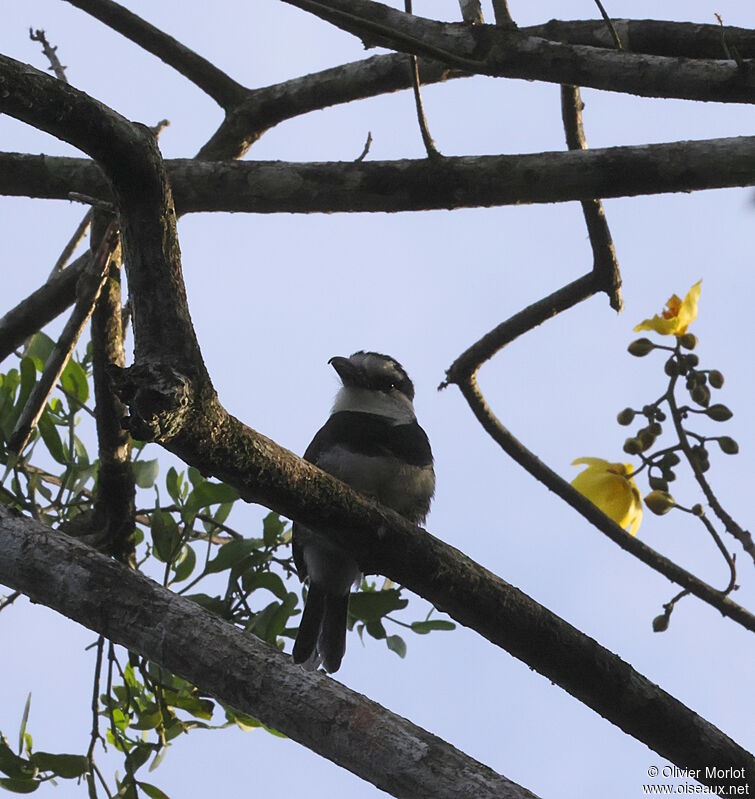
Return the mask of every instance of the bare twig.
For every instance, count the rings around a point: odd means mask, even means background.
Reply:
[[[600,288],[608,295],[610,306],[619,313],[623,307],[623,301],[621,295],[621,279],[617,257],[601,200],[597,198],[580,202],[583,212],[593,253],[593,270],[599,281]],[[582,112],[584,105],[581,99],[579,87],[561,85],[562,117],[568,146],[570,150],[586,150],[587,146],[582,119]]]
[[[423,105],[420,88],[420,79],[417,55],[409,55],[412,74],[412,85],[415,102],[416,114],[423,142],[428,158],[436,158],[441,156],[430,133]],[[405,9],[407,13],[412,13],[412,0],[405,0]]]
[[[371,131],[368,131],[367,137],[363,149],[361,153],[355,160],[355,162],[359,162],[363,161],[369,152],[372,142],[372,136]]]
[[[29,397],[25,406],[19,417],[9,440],[9,448],[20,453],[27,444],[32,431],[41,416],[50,393],[59,379],[71,355],[81,333],[92,312],[106,275],[110,250],[115,247],[117,224],[112,222],[93,263],[92,280],[85,280],[86,286],[77,287],[77,293],[81,292],[80,297],[53,352],[50,356],[43,372]]]
[[[53,72],[58,79],[67,83],[67,78],[65,74],[66,67],[62,65],[57,56],[57,46],[51,46],[48,42],[45,35],[45,31],[41,29],[34,31],[31,27],[29,30],[29,36],[32,41],[40,42],[44,54],[50,62],[49,70]]]
[[[48,278],[49,279],[64,269],[77,247],[88,231],[91,223],[92,212],[90,208],[84,216],[61,253],[52,269]]]
[[[91,206],[94,208],[110,214],[114,213],[115,209],[113,203],[85,194],[77,192],[68,192],[68,198],[70,200]]]
[[[0,597],[0,611],[1,611],[13,604],[18,598],[22,595],[20,591],[15,591],[5,597]]]
[[[616,47],[619,51],[623,49],[622,43],[618,33],[614,25],[606,11],[601,1],[602,0],[594,0],[604,20]]]

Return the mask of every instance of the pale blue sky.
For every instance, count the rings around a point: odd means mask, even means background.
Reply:
[[[388,352],[404,363],[417,388],[417,411],[434,447],[439,487],[427,527],[606,646],[745,746],[753,746],[752,635],[693,598],[680,603],[667,634],[653,634],[649,625],[676,587],[624,553],[510,461],[481,430],[456,389],[435,392],[447,366],[476,338],[518,310],[587,271],[592,260],[579,205],[574,204],[390,215],[194,215],[181,220],[179,228],[190,306],[207,364],[225,407],[252,426],[299,453],[327,415],[338,382],[326,360],[362,348]],[[723,503],[745,528],[752,525],[755,383],[752,366],[752,191],[730,190],[605,202],[624,278],[625,313],[617,317],[600,295],[517,341],[482,370],[481,383],[500,418],[539,456],[569,479],[576,473],[570,462],[583,454],[619,460],[626,431],[614,422],[619,409],[653,400],[663,389],[661,361],[631,359],[625,352],[634,325],[703,277],[700,317],[694,326],[702,362],[727,376],[721,398],[736,414],[724,431],[741,443],[737,458],[713,452],[711,478]],[[664,765],[656,755],[473,631],[410,637],[404,662],[375,641],[351,639],[338,679],[438,735],[544,798],[603,794],[622,799],[638,798],[649,765]],[[45,69],[38,44],[28,41],[28,27],[45,28],[75,85],[132,119],[151,124],[166,116],[172,123],[159,140],[165,157],[191,157],[218,126],[222,113],[200,91],[152,57],[61,0],[5,0],[0,51]],[[264,85],[364,56],[361,42],[277,0],[204,4],[127,0],[128,7],[217,63],[243,84]],[[43,608],[20,602],[0,615],[0,729],[13,741],[28,690],[34,693],[30,726],[39,750],[86,751],[93,653],[82,650],[95,636]],[[149,778],[173,797],[281,790],[318,799],[340,794],[360,799],[382,793],[294,743],[259,733],[196,733],[175,742],[163,765]],[[437,145],[446,155],[563,149],[558,86],[480,78],[425,89],[426,111]],[[424,156],[410,92],[302,116],[269,132],[246,156],[253,159],[352,160],[372,131],[371,159]],[[586,136],[591,147],[750,134],[755,118],[752,107],[653,101],[584,90]],[[0,199],[0,266],[4,279],[3,306],[9,306],[42,282],[84,210],[66,202]],[[726,584],[725,569],[703,531],[682,513],[658,519],[647,513],[639,537],[716,586]],[[662,3],[664,17],[715,23],[714,10],[730,25],[753,26],[753,11],[737,0]],[[75,155],[73,148],[0,116],[0,150]],[[557,17],[596,17],[593,2],[511,2],[512,14],[522,26]],[[647,18],[658,14],[658,2],[609,0],[611,15]],[[752,564],[736,546],[741,564],[739,603],[755,608]],[[414,0],[416,13],[457,20],[457,2]],[[255,536],[263,510],[249,507],[238,524]],[[84,797],[85,787],[62,781],[55,796]],[[680,479],[679,501],[701,501],[698,489]]]

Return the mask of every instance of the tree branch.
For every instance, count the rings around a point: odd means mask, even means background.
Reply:
[[[71,4],[99,20],[135,43],[141,48],[155,55],[201,89],[225,109],[232,107],[241,101],[248,91],[209,61],[200,56],[170,36],[139,17],[112,0],[66,0]]]
[[[98,443],[98,464],[97,491],[94,506],[94,529],[103,533],[105,550],[133,568],[135,564],[134,540],[135,526],[135,483],[131,465],[131,441],[121,422],[127,410],[113,391],[108,371],[113,367],[121,368],[125,367],[124,333],[122,323],[121,283],[120,278],[121,262],[118,248],[109,260],[109,265],[103,287],[92,316],[92,332],[93,378],[96,407],[96,423]],[[105,222],[102,214],[95,213],[90,247],[95,248],[101,239]]]
[[[466,71],[488,75],[582,86],[643,96],[726,102],[755,103],[755,70],[744,74],[736,64],[710,59],[687,60],[554,42],[507,28],[491,26],[468,26],[461,23],[443,23],[410,15],[370,0],[284,0],[374,44],[403,52],[426,56]]]
[[[192,682],[203,691],[250,715],[395,796],[410,799],[425,795],[446,799],[538,799],[534,795],[422,729],[320,673],[306,671],[293,664],[288,656],[211,614],[189,600],[176,595],[75,540],[28,519],[16,517],[0,505],[0,582],[21,589],[25,594]]]
[[[333,540],[355,555],[366,572],[378,571],[415,591],[525,661],[628,732],[680,766],[729,766],[755,773],[753,759],[736,744],[602,647],[452,548],[421,531],[396,514],[383,509],[230,417],[219,405],[204,367],[188,313],[176,238],[172,199],[153,138],[100,104],[34,70],[0,56],[0,76],[9,88],[0,94],[0,109],[65,139],[98,159],[110,178],[119,210],[135,317],[136,363],[117,378],[117,387],[131,410],[130,426],[139,438],[153,438],[207,475],[213,474],[235,486],[247,501],[256,501],[323,531],[328,529]],[[716,606],[730,615],[747,613],[726,599]],[[187,671],[177,660],[164,660],[166,666],[182,674]],[[153,631],[162,646],[166,632],[164,622]],[[59,573],[76,568],[75,560],[62,569],[56,564]],[[185,658],[194,658],[193,648],[187,648]]]
[[[3,316],[0,320],[0,363],[30,336],[55,318],[76,300],[76,286],[79,278],[88,268],[91,261],[90,253],[85,253],[63,271],[55,274],[44,284]]]
[[[594,257],[593,270],[601,278],[602,288],[607,293],[611,307],[619,313],[624,306],[621,294],[621,278],[618,261],[602,203],[599,199],[592,199],[581,203],[587,229]],[[586,150],[587,146],[582,119],[582,112],[584,105],[581,99],[579,87],[561,85],[562,117],[568,146],[570,150]]]
[[[574,201],[692,191],[755,185],[755,137],[732,138],[518,155],[447,157],[443,159],[316,163],[256,162],[201,162],[191,159],[167,160],[166,164],[179,214],[216,211],[271,213],[392,212]],[[111,194],[98,166],[83,159],[6,153],[0,153],[0,194],[66,200],[71,190],[107,199]]]

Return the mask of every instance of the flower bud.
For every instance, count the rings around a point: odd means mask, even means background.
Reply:
[[[690,396],[695,403],[704,407],[708,406],[710,401],[711,395],[708,387],[697,383],[690,392]]]
[[[617,416],[617,421],[620,425],[625,426],[631,424],[635,416],[635,411],[630,408],[624,408]]]
[[[697,503],[690,509],[695,516],[702,517],[706,514],[703,507],[701,504]]]
[[[693,368],[699,364],[699,357],[695,354],[689,354],[684,357],[685,362],[688,367]]]
[[[652,627],[654,632],[663,632],[667,630],[669,626],[670,616],[666,614],[662,614],[654,618],[652,622]]]
[[[676,475],[674,471],[670,468],[664,468],[662,472],[662,478],[668,482],[672,482],[676,479]]]
[[[623,451],[628,454],[632,455],[636,455],[642,452],[643,448],[641,443],[638,438],[630,437],[625,440],[623,447]]]
[[[653,436],[658,437],[662,432],[662,425],[657,422],[652,422],[648,427],[648,429]]]
[[[714,404],[708,408],[706,412],[709,417],[715,421],[719,422],[723,422],[732,418],[733,414],[729,408],[722,404]]]
[[[668,377],[673,377],[680,373],[679,365],[677,361],[673,356],[666,361],[664,365],[664,371]]]
[[[723,386],[724,382],[724,376],[720,371],[716,370],[711,370],[708,377],[710,385],[715,388],[719,389]]]
[[[686,349],[693,350],[697,346],[698,340],[695,335],[690,333],[686,333],[678,339],[681,346]]]
[[[644,357],[656,347],[648,338],[640,338],[630,343],[627,349],[630,354],[636,357]]]
[[[680,463],[680,459],[678,455],[674,452],[669,452],[664,455],[661,462],[665,465],[672,467]]]
[[[675,506],[675,502],[673,498],[668,492],[659,490],[652,490],[644,499],[646,505],[655,515],[663,515],[670,511]]]
[[[668,483],[665,479],[653,476],[648,478],[648,481],[651,489],[661,491],[668,492]]]
[[[657,422],[662,422],[666,420],[666,414],[662,411],[660,409],[656,409],[655,418],[659,421]]]
[[[650,448],[655,443],[656,437],[652,433],[649,428],[644,428],[638,432],[638,438],[643,450],[644,451]]]
[[[739,453],[739,447],[737,442],[732,438],[727,436],[723,436],[718,439],[718,441],[720,448],[724,453],[732,455]]]

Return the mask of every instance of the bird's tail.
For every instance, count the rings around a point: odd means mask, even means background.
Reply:
[[[347,618],[349,594],[341,595],[328,594],[316,585],[310,584],[307,598],[299,629],[293,650],[293,659],[295,663],[302,663],[306,667],[314,669],[321,663],[327,672],[333,673],[339,669],[345,651]]]

